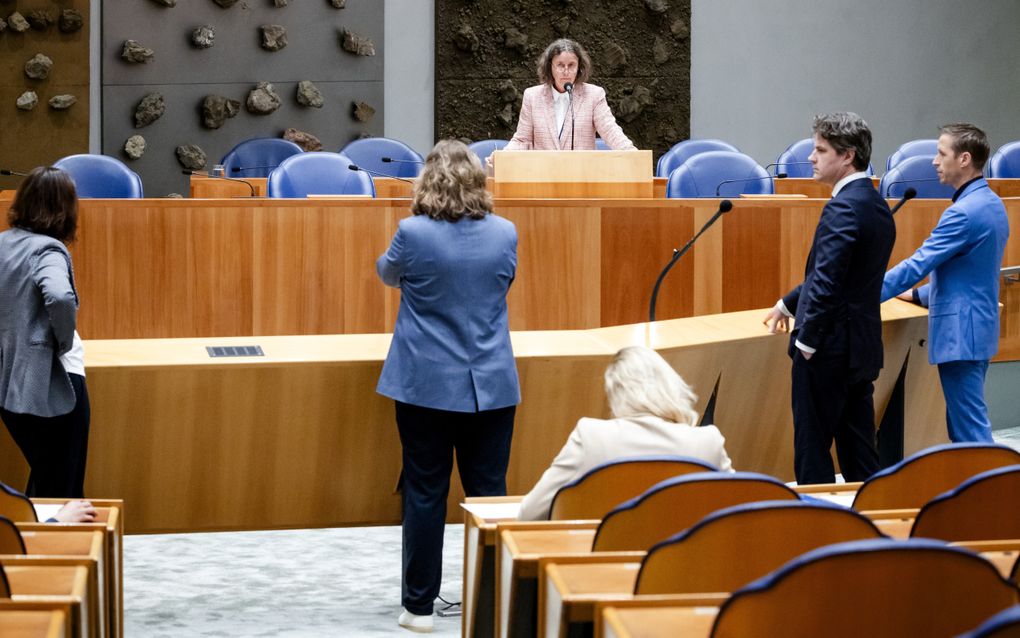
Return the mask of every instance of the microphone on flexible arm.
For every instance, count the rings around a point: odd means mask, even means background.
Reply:
[[[5,168],[0,170],[0,176],[20,176],[22,177],[27,176],[27,173]]]
[[[183,175],[205,177],[212,179],[219,179],[227,181],[243,183],[249,187],[251,197],[257,197],[256,191],[253,185],[249,182],[245,180],[217,175],[212,174],[208,174],[204,172],[189,170],[181,170]]]
[[[231,170],[232,173],[239,173],[244,171],[266,169],[274,169],[278,167],[278,163],[277,165],[246,166],[238,167],[232,167]]]
[[[571,81],[564,84],[564,89],[568,96],[568,101],[570,109],[571,119],[571,151],[574,151],[574,142],[575,116],[573,106],[572,91],[573,93],[574,85]]]
[[[773,175],[765,175],[767,176],[751,177],[745,178],[724,180],[718,184],[714,195],[719,198],[721,187],[727,184],[732,183],[754,181],[758,180],[773,179]],[[774,176],[775,178],[784,179],[789,176],[785,173],[779,173]]]
[[[412,180],[374,171],[354,164],[349,164],[348,169],[352,171],[362,171],[374,176],[399,180],[413,185],[415,182]]]
[[[917,195],[916,189],[912,187],[908,187],[904,192],[903,196],[891,210],[891,214],[895,215],[898,210],[908,201],[913,198]]]
[[[788,161],[786,162],[776,162],[768,164],[764,168],[767,173],[770,168],[777,168],[780,166],[807,165],[811,165],[811,161]],[[789,177],[788,173],[776,173],[775,177]]]
[[[420,160],[414,160],[400,159],[389,157],[382,157],[381,160],[384,163],[405,163],[422,165],[425,163]]]
[[[649,309],[649,322],[654,322],[658,293],[661,285],[665,277],[675,264],[693,245],[698,238],[711,226],[712,226],[721,215],[730,211],[733,207],[732,201],[725,199],[720,202],[718,210],[694,236],[680,249],[674,249],[672,257],[665,267],[661,272],[656,281],[652,292]]]

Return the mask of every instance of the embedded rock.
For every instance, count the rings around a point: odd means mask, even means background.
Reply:
[[[154,51],[141,45],[137,41],[129,39],[124,42],[121,57],[127,62],[135,64],[146,64],[154,59]]]
[[[238,0],[214,0],[215,3],[221,7],[226,9],[231,7],[236,4]]]
[[[643,86],[638,86],[628,95],[621,100],[618,117],[624,121],[629,123],[636,119],[646,107],[654,103],[650,89]]]
[[[320,91],[313,82],[306,80],[298,82],[296,98],[298,103],[304,106],[316,108],[321,108],[324,104],[324,97]]]
[[[505,126],[509,127],[513,125],[516,119],[514,115],[513,104],[507,103],[501,111],[497,115],[497,119]]]
[[[375,56],[375,51],[374,44],[370,38],[355,33],[344,27],[340,33],[340,41],[342,49],[355,55],[364,56]]]
[[[71,33],[79,31],[83,26],[83,17],[81,12],[76,9],[64,9],[61,13],[58,22],[59,31],[63,33]]]
[[[520,99],[520,94],[513,82],[510,80],[505,80],[498,85],[501,103],[517,103]]]
[[[247,96],[246,105],[247,110],[253,114],[264,115],[272,113],[280,107],[281,101],[272,84],[265,82],[260,82],[255,89],[251,90]]]
[[[355,101],[352,106],[352,116],[359,122],[365,123],[372,119],[375,113],[375,109],[367,103],[362,101]]]
[[[644,0],[645,6],[651,13],[658,14],[663,14],[667,12],[669,7],[667,2],[664,0]]]
[[[145,139],[140,135],[136,134],[128,138],[124,146],[124,152],[130,159],[137,160],[144,154],[146,145]]]
[[[135,128],[142,128],[158,120],[165,112],[166,107],[164,97],[159,92],[154,92],[143,97],[136,108],[135,115]]]
[[[528,38],[524,33],[513,27],[505,29],[504,34],[504,44],[506,48],[514,50],[521,54],[525,54],[526,52],[528,42]]]
[[[0,18],[0,33],[3,33],[7,28],[7,22],[2,18]]]
[[[280,8],[287,6],[289,2],[289,0],[274,0],[274,3],[275,7]]]
[[[213,25],[204,25],[194,29],[191,35],[191,41],[194,46],[201,49],[211,48],[214,44],[215,32]]]
[[[292,128],[287,128],[282,137],[287,140],[291,141],[302,147],[304,151],[309,152],[321,151],[323,146],[320,140],[312,134]]]
[[[345,8],[346,0],[329,0],[332,7],[336,9],[341,9]]]
[[[569,30],[571,22],[569,17],[564,15],[552,21],[552,26],[559,36],[565,36]]]
[[[652,49],[654,62],[658,65],[666,64],[670,57],[670,47],[665,41],[658,37],[655,37]]]
[[[480,41],[471,26],[467,24],[462,24],[453,37],[454,43],[457,49],[469,53],[477,51],[480,45]]]
[[[41,9],[37,9],[29,12],[26,17],[27,21],[32,29],[41,31],[45,31],[54,21],[53,17],[46,11]]]
[[[35,108],[38,103],[38,95],[33,91],[26,91],[18,97],[16,103],[17,108],[21,110],[29,111]]]
[[[287,34],[285,26],[269,24],[260,26],[261,36],[261,47],[266,50],[273,52],[279,51],[287,46]]]
[[[203,120],[203,124],[206,128],[213,129],[218,129],[224,124],[226,119],[235,117],[239,113],[240,107],[240,102],[220,95],[209,95],[204,98],[202,108]]]
[[[156,3],[166,7],[170,7],[171,8],[176,6],[176,0],[154,0]]]
[[[183,195],[179,193],[173,192],[166,194],[165,198],[178,199],[183,199]]]
[[[613,42],[606,47],[606,57],[609,69],[613,72],[618,72],[627,66],[629,57],[627,51],[617,43]]]
[[[677,18],[671,25],[670,30],[673,36],[678,39],[687,39],[690,34],[689,24]]]
[[[175,151],[178,162],[185,168],[192,170],[201,170],[205,168],[206,164],[206,154],[199,146],[192,144],[185,144],[177,147]]]
[[[64,94],[52,97],[48,102],[50,107],[55,110],[66,110],[75,104],[77,100],[75,96],[70,94]]]
[[[50,58],[43,54],[39,53],[26,62],[24,69],[26,76],[33,79],[43,80],[47,78],[52,70],[53,62]]]
[[[25,33],[30,27],[28,21],[19,12],[15,12],[8,16],[7,21],[9,28],[16,33]]]

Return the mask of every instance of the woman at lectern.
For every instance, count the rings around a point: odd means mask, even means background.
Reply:
[[[64,171],[51,167],[40,167],[30,172],[19,188],[8,213],[9,230],[0,233],[0,416],[30,466],[27,496],[82,498],[90,417],[89,401],[86,389],[82,342],[76,330],[78,302],[70,255],[65,244],[74,240],[77,226],[77,194],[72,180]]]
[[[401,220],[388,251],[376,261],[377,273],[386,285],[401,288],[401,301],[390,349],[376,390],[395,401],[396,422],[402,446],[403,564],[401,626],[416,631],[431,631],[433,604],[440,588],[447,497],[454,453],[467,496],[504,495],[515,411],[520,399],[519,381],[509,335],[506,295],[515,276],[517,236],[513,223],[495,215],[485,176],[475,155],[461,142],[443,139],[430,152],[413,189],[412,216]]]
[[[587,83],[591,73],[591,61],[585,49],[577,42],[567,39],[558,39],[550,44],[537,61],[539,85],[528,88],[524,93],[516,132],[504,150],[595,150],[596,132],[613,150],[635,150],[635,146],[618,125],[607,102],[605,90],[601,87]]]

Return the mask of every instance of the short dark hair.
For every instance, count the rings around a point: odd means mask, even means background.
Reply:
[[[67,173],[55,167],[49,166],[34,168],[26,177],[18,189],[8,213],[9,226],[49,236],[65,243],[73,241],[76,235],[78,214],[78,199],[74,183]]]
[[[838,112],[824,115],[816,115],[813,125],[813,132],[828,142],[838,154],[842,154],[850,150],[854,151],[853,167],[860,171],[864,171],[869,167],[872,145],[872,134],[866,122],[858,114],[851,112]]]
[[[537,62],[537,70],[540,83],[553,85],[552,59],[562,53],[568,52],[576,55],[578,59],[578,69],[575,82],[579,84],[587,82],[590,76],[592,64],[589,56],[585,49],[578,43],[570,39],[562,38],[554,41],[547,47]]]
[[[970,154],[974,168],[979,171],[983,170],[990,153],[990,146],[985,132],[973,124],[960,122],[943,125],[939,127],[940,135],[947,135],[952,139],[951,148],[956,155],[966,152]]]
[[[459,140],[445,139],[439,141],[426,158],[423,170],[415,182],[412,195],[412,212],[416,215],[426,215],[433,219],[456,223],[465,216],[474,219],[480,219],[493,212],[493,202],[491,194],[486,190],[486,176],[477,155]]]

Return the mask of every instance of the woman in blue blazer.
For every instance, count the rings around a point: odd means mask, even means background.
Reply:
[[[376,391],[396,401],[396,420],[402,445],[403,563],[401,626],[418,631],[431,631],[433,602],[439,593],[447,498],[454,451],[465,492],[470,496],[504,495],[515,409],[520,400],[519,382],[509,335],[506,297],[515,275],[517,235],[513,223],[492,214],[492,198],[485,188],[485,175],[475,155],[461,142],[443,139],[432,150],[414,187],[412,217],[402,219],[388,251],[377,260],[377,271],[384,284],[401,289],[401,302],[391,345]]]

